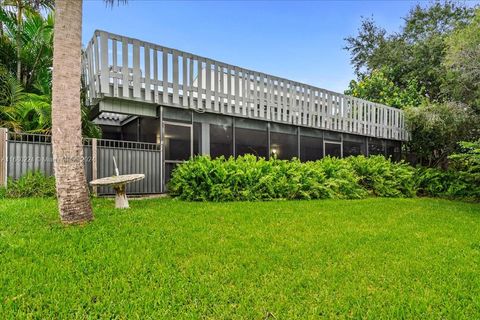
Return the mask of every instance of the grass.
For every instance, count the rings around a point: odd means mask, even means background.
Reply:
[[[438,318],[472,319],[480,317],[480,205],[442,200],[424,199],[376,199],[356,201],[287,201],[255,203],[189,203],[164,199],[131,201],[132,210],[114,212],[112,200],[94,199],[96,221],[85,226],[65,227],[58,222],[55,201],[46,199],[2,200],[0,204],[0,318],[80,318],[223,319],[396,318]]]

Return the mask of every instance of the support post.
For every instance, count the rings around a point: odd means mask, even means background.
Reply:
[[[0,128],[0,186],[5,187],[7,187],[7,180],[8,174],[7,170],[8,148],[8,129],[4,128]]]
[[[163,108],[161,105],[159,108],[159,115],[160,135],[160,162],[159,166],[160,170],[160,193],[164,193],[165,191],[164,175],[165,173],[164,152],[164,133],[163,112]]]
[[[92,180],[96,180],[98,177],[97,155],[97,140],[96,138],[92,138],[92,146],[91,144],[92,150],[92,164],[91,162],[92,170]],[[97,197],[98,193],[97,186],[93,186],[92,189],[93,194]]]
[[[208,123],[201,123],[201,154],[210,156],[210,124]]]
[[[301,162],[301,128],[299,127],[297,127],[297,157]]]
[[[368,157],[369,155],[369,138],[367,137],[365,137],[365,156]]]
[[[235,117],[232,117],[232,142],[233,146],[232,151],[232,155],[236,158],[236,124]],[[223,102],[221,106],[222,108],[223,106]]]
[[[269,160],[271,157],[271,137],[270,122],[268,122],[267,125],[267,146],[268,150],[266,159]]]

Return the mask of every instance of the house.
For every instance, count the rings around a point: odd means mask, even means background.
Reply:
[[[408,137],[404,122],[404,113],[400,110],[294,81],[243,68],[178,50],[103,31],[96,31],[84,52],[83,73],[86,86],[86,103],[94,110],[95,120],[103,129],[103,137],[107,139],[137,141],[160,144],[162,148],[161,175],[164,189],[173,168],[193,155],[236,156],[248,153],[267,158],[273,156],[282,159],[298,158],[302,161],[316,160],[328,155],[339,157],[362,154],[366,155],[381,154],[399,160],[402,141],[406,141]]]

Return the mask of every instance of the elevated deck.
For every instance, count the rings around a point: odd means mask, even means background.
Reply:
[[[290,80],[243,68],[189,53],[131,38],[97,30],[86,48],[83,61],[84,80],[87,86],[87,104],[94,106],[107,99],[112,103],[112,98],[120,104],[126,102],[156,106],[161,105],[234,116],[342,132],[401,141],[407,140],[408,136],[404,122],[404,113],[398,109],[360,99]]]

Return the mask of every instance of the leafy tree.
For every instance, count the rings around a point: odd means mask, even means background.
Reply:
[[[471,140],[479,137],[479,130],[480,70],[480,49],[479,9],[449,1],[434,3],[426,7],[419,5],[414,6],[405,18],[405,22],[398,33],[389,34],[371,19],[365,19],[360,27],[358,35],[346,38],[346,48],[351,54],[351,61],[355,69],[358,81],[352,81],[345,93],[358,97],[400,108],[406,109],[407,124],[411,134],[411,139],[406,145],[407,149],[418,156],[420,163],[431,166],[446,166],[448,154],[458,149],[457,143],[462,140]]]
[[[352,36],[345,38],[347,44],[344,49],[349,50],[351,54],[351,62],[354,67],[356,75],[360,77],[368,75],[371,70],[372,59],[381,49],[387,42],[386,30],[376,25],[372,18],[367,18],[362,21],[361,26],[358,31],[358,35],[354,37]]]
[[[451,94],[455,99],[465,101],[473,106],[480,112],[480,9],[478,9],[474,18],[471,23],[454,31],[447,39],[447,50],[444,63],[451,71]]]
[[[405,25],[403,29],[404,37],[411,42],[421,41],[440,35],[444,35],[449,33],[459,26],[469,23],[473,15],[474,10],[468,6],[460,5],[454,1],[447,1],[443,2],[437,1],[432,5],[426,8],[425,8],[418,4],[411,10],[405,19]]]
[[[407,148],[417,156],[420,163],[431,167],[436,166],[446,167],[448,163],[447,158],[450,154],[456,150],[460,141],[466,141],[476,139],[480,133],[480,116],[477,115],[472,108],[464,104],[450,102],[452,103],[431,104],[418,107],[411,107],[406,109],[406,123],[411,135],[411,140],[407,142]]]
[[[22,47],[29,44],[23,39],[24,19],[25,19],[24,15],[30,13],[38,13],[40,9],[53,9],[54,0],[3,0],[1,4],[3,11],[8,11],[15,22],[15,35],[14,33],[16,52],[16,70],[17,80],[25,84],[25,80],[22,76],[26,75],[22,72]],[[1,22],[5,24],[5,21]]]
[[[422,88],[419,89],[416,81],[412,79],[407,84],[406,88],[402,89],[395,85],[393,81],[389,80],[388,71],[386,73],[382,70],[374,70],[370,75],[364,76],[362,80],[358,82],[354,80],[351,81],[349,87],[345,92],[345,94],[365,99],[371,101],[380,103],[397,108],[403,108],[409,106],[418,106],[425,102]]]
[[[409,87],[415,81],[417,87],[426,98],[432,101],[450,101],[449,90],[444,90],[448,81],[448,69],[444,64],[447,38],[455,29],[467,25],[474,15],[474,9],[452,2],[436,3],[427,7],[416,5],[405,18],[405,23],[399,33],[389,34],[382,28],[377,26],[372,19],[364,19],[357,36],[352,36],[345,39],[347,43],[345,48],[351,52],[351,61],[360,80],[370,75],[376,70],[390,70],[385,74],[394,85],[403,90]]]
[[[5,70],[0,69],[0,126],[7,128],[16,132],[24,132],[45,133],[49,131],[51,126],[51,107],[50,100],[48,95],[40,95],[33,93],[28,93],[24,91],[23,87],[18,80]]]
[[[0,41],[0,125],[14,131],[41,133],[49,133],[51,129],[51,75],[53,51],[53,36],[54,18],[53,11],[43,15],[36,11],[28,10],[23,10],[22,46],[20,51],[23,84],[16,77],[17,66],[16,59],[16,38],[18,29],[16,15],[11,9],[7,10],[6,7],[0,7],[0,19],[4,31]],[[88,107],[82,106],[82,134],[89,137],[101,137],[101,129],[90,120]]]
[[[29,10],[25,11],[20,32],[15,12],[10,11],[2,7],[0,10],[0,20],[3,24],[4,28],[4,35],[2,38],[0,50],[3,54],[0,61],[10,72],[16,76],[18,81],[25,87],[27,91],[34,91],[38,81],[46,81],[50,82],[51,76],[53,41],[53,30],[54,20],[53,13],[49,13],[45,17],[38,12]],[[18,47],[17,37],[21,38],[20,47]],[[20,74],[18,74],[18,61],[20,61]]]

